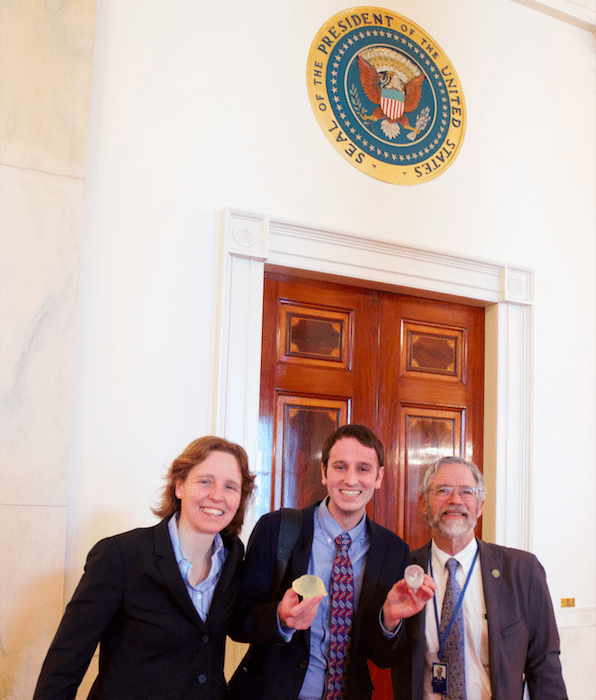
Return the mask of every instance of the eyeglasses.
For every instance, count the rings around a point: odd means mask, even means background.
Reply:
[[[467,500],[477,499],[479,495],[483,493],[483,490],[477,487],[469,486],[464,485],[464,486],[441,485],[428,490],[433,493],[437,499],[443,500],[453,496],[455,489],[457,489],[459,495],[462,499]]]

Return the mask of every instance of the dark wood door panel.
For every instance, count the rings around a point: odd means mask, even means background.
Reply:
[[[261,456],[260,498],[257,516],[281,505],[300,507],[325,494],[320,481],[320,450],[325,437],[337,427],[348,422],[361,422],[374,428],[376,421],[378,299],[364,290],[343,285],[314,282],[275,274],[266,276],[265,286],[259,433],[259,448]],[[297,478],[301,481],[297,485],[289,482]]]
[[[310,393],[307,387],[316,387],[316,393],[336,395],[352,395],[356,384],[353,372],[336,370],[317,366],[308,366],[284,365],[280,362],[275,375],[276,384],[296,388],[297,392],[302,386],[304,393]]]
[[[466,419],[465,409],[452,409],[436,407],[431,409],[421,406],[403,406],[400,424],[400,443],[401,447],[400,464],[404,465],[400,472],[400,477],[403,481],[403,489],[404,497],[399,504],[399,510],[403,509],[403,516],[398,515],[398,527],[402,527],[407,536],[411,549],[417,549],[430,539],[430,530],[419,508],[418,499],[420,479],[426,466],[442,456],[461,455]]]
[[[275,474],[277,482],[274,489],[274,508],[285,507],[303,508],[323,498],[327,491],[321,482],[321,447],[327,437],[338,427],[346,423],[350,410],[350,400],[321,399],[317,397],[306,397],[292,396],[278,393],[276,399],[276,453],[277,457]]]
[[[450,405],[457,406],[466,405],[468,391],[463,386],[446,386],[444,383],[438,382],[422,384],[405,379],[399,382],[399,397],[402,402],[407,403],[413,402],[430,406],[437,405]],[[383,401],[391,400],[395,395],[381,386],[379,390],[379,394]]]
[[[414,548],[428,539],[429,530],[418,511],[417,494],[422,467],[442,455],[461,454],[481,463],[482,448],[484,317],[483,310],[464,305],[386,294],[380,300],[379,387],[378,416],[379,434],[387,449],[386,488],[375,494],[375,512],[377,519],[400,535]]]
[[[326,368],[349,369],[352,360],[351,333],[354,320],[351,310],[330,308],[319,304],[294,303],[280,299],[279,312],[279,334],[277,359],[282,362],[303,365],[319,365]]]
[[[259,447],[261,455],[261,512],[281,506],[304,505],[325,493],[320,484],[319,455],[323,439],[338,425],[348,422],[362,422],[377,432],[386,448],[385,483],[368,508],[369,515],[401,536],[412,546],[417,546],[429,533],[417,510],[417,488],[422,466],[444,454],[460,454],[482,466],[484,346],[484,310],[460,304],[448,303],[269,273],[265,282]]]

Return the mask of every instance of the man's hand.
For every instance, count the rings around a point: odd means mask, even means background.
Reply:
[[[326,596],[320,595],[309,599],[305,598],[301,602],[297,593],[291,587],[285,593],[277,608],[277,612],[279,620],[282,626],[299,630],[308,629],[312,623],[316,615],[320,602]]]
[[[396,583],[389,592],[382,609],[383,615],[383,623],[388,632],[394,632],[401,620],[411,616],[421,611],[429,600],[433,597],[436,585],[432,578],[426,573],[423,582],[420,588],[415,593],[409,588],[404,579]]]

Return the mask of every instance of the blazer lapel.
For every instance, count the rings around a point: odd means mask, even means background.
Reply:
[[[170,591],[176,603],[193,623],[207,631],[206,625],[196,610],[189,595],[179,569],[172,546],[168,529],[168,522],[169,518],[165,518],[154,530],[154,543],[157,568],[160,572],[166,585]]]
[[[236,571],[236,567],[243,557],[244,548],[242,542],[236,538],[229,538],[224,541],[224,546],[228,551],[228,555],[222,568],[221,574],[216,587],[214,600],[218,592],[226,590],[231,584]]]
[[[386,545],[384,539],[379,535],[379,531],[377,525],[367,517],[367,529],[369,537],[369,547],[367,555],[364,578],[358,606],[359,611],[365,611],[372,602],[372,597],[376,589],[379,576],[386,553]]]
[[[207,626],[212,626],[219,623],[225,617],[227,609],[232,605],[239,586],[239,579],[237,578],[237,585],[233,588],[233,581],[237,571],[238,564],[242,560],[244,552],[244,547],[241,541],[237,538],[225,538],[224,545],[228,552],[227,556],[222,568],[220,576],[215,589],[208,615],[207,622]]]
[[[425,638],[426,607],[420,612],[412,617],[412,624],[413,638],[416,643],[416,648],[420,647],[424,654],[424,644],[417,642],[422,642]],[[428,564],[430,549],[430,542],[428,544],[411,554],[411,563],[420,565],[428,574]],[[433,605],[432,600],[426,604]]]
[[[493,697],[499,697],[498,692],[500,633],[500,616],[503,564],[503,559],[499,550],[478,539],[479,552],[483,589],[488,626],[489,648],[489,660],[490,678]]]
[[[423,691],[426,646],[426,606],[421,612],[410,618],[409,627],[409,641],[412,646],[412,698],[422,697]],[[411,562],[419,565],[428,573],[429,565],[430,547],[431,543],[429,542],[418,550],[411,553]],[[434,606],[434,602],[431,600],[426,604]]]

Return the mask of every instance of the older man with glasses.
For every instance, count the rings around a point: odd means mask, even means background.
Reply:
[[[434,580],[437,586],[434,598],[423,611],[406,621],[407,635],[411,653],[403,656],[392,670],[394,700],[521,700],[526,684],[531,700],[567,700],[567,695],[561,671],[559,639],[544,570],[535,556],[530,553],[488,543],[475,537],[475,527],[484,505],[485,493],[483,476],[475,465],[458,457],[446,457],[427,467],[421,481],[419,505],[426,517],[432,532],[432,541],[411,554],[411,561],[420,565]]]

